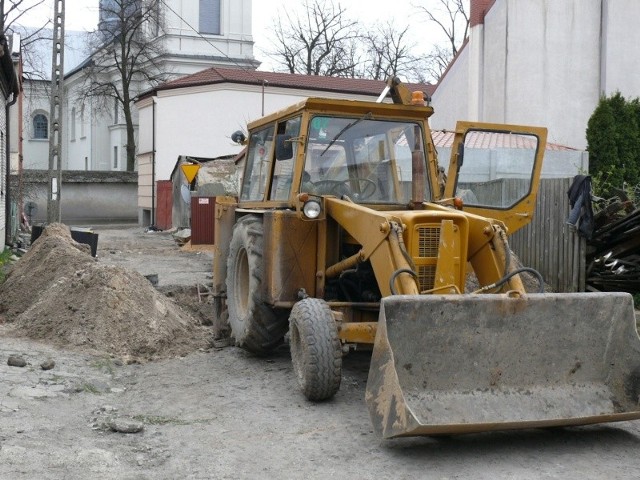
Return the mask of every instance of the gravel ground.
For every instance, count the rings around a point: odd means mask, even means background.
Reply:
[[[419,438],[382,441],[373,433],[363,399],[370,355],[361,352],[345,357],[342,387],[332,402],[310,404],[298,393],[286,346],[268,358],[256,358],[236,348],[198,350],[183,357],[141,364],[126,364],[109,356],[89,355],[7,335],[7,325],[0,325],[0,479],[178,479],[316,479],[339,478],[372,479],[458,479],[531,479],[638,478],[640,423],[628,422],[577,428],[544,429],[438,438]],[[99,260],[138,269],[143,273],[159,273],[160,284],[187,286],[207,281],[212,255],[181,252],[167,233],[147,234],[138,228],[99,229]],[[25,367],[8,366],[10,355],[25,359]],[[43,370],[41,364],[49,359],[56,363],[52,369]]]

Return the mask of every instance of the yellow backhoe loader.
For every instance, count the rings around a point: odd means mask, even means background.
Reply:
[[[433,112],[421,92],[412,92],[393,78],[377,102],[312,98],[248,124],[248,139],[238,132],[233,138],[246,145],[244,173],[238,197],[218,197],[215,212],[214,294],[216,314],[229,325],[235,344],[257,354],[265,354],[282,343],[288,331],[293,368],[303,394],[313,402],[328,399],[339,390],[343,355],[355,348],[373,347],[366,397],[374,429],[384,437],[462,433],[533,427],[586,424],[640,418],[640,342],[636,331],[632,298],[627,294],[544,294],[538,272],[515,266],[506,237],[532,220],[546,140],[545,128],[459,121],[453,136],[450,159],[439,161],[428,121]],[[520,276],[526,271],[537,276],[541,289],[527,294]],[[394,103],[382,101],[388,92]]]

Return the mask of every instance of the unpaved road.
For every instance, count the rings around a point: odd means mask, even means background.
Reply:
[[[331,478],[376,479],[453,478],[507,479],[636,479],[640,468],[640,421],[585,427],[484,434],[435,439],[421,438],[382,441],[373,434],[363,399],[369,360],[364,352],[346,357],[342,387],[332,402],[310,404],[298,393],[286,347],[267,359],[253,357],[236,348],[197,351],[185,357],[144,364],[123,365],[115,359],[50,348],[42,343],[8,337],[0,324],[0,479],[324,479]],[[172,278],[206,280],[212,256],[180,252],[167,234],[144,234],[140,228],[122,230],[99,229],[99,259],[159,274],[161,286],[173,284]],[[109,428],[114,420],[144,426],[140,433],[115,433]],[[7,366],[7,358],[18,353],[29,363],[23,368]],[[56,364],[52,370],[42,371],[40,363],[51,358]],[[182,266],[174,269],[172,258]],[[165,275],[156,270],[165,265]]]

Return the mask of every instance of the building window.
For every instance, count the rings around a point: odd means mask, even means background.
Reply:
[[[199,0],[199,32],[205,34],[214,34],[218,35],[221,33],[220,22],[221,4],[220,0]]]
[[[33,139],[48,139],[48,121],[47,117],[43,114],[36,114],[33,118]]]
[[[119,107],[118,100],[116,99],[114,99],[114,115],[113,113],[114,119],[114,124],[118,124],[119,112]]]
[[[70,119],[70,133],[71,139],[73,142],[76,138],[76,110],[74,106],[71,110]]]
[[[80,137],[83,138],[86,136],[85,131],[85,121],[84,104],[81,108],[80,115]]]
[[[113,170],[118,170],[118,147],[116,146],[112,147],[114,148],[113,166]]]

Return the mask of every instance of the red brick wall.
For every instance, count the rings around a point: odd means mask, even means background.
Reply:
[[[486,14],[492,6],[496,0],[470,0],[470,27],[480,24],[484,24],[484,18]]]

